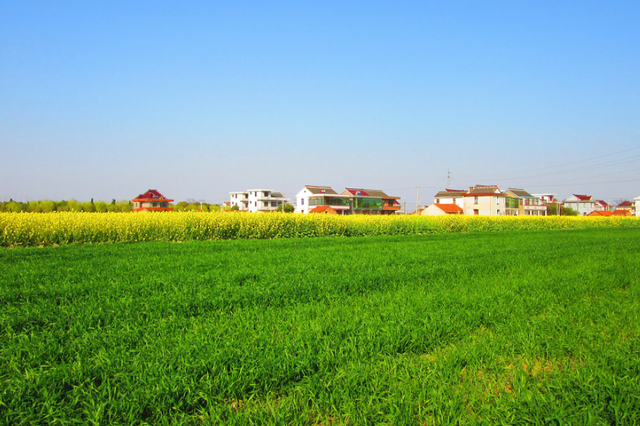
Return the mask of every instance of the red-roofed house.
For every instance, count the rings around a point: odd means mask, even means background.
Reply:
[[[630,201],[626,200],[620,203],[616,206],[616,210],[628,210],[632,212],[634,211],[634,204]]]
[[[443,215],[451,215],[449,214],[458,215],[463,215],[463,209],[459,206],[455,204],[443,204],[433,203],[421,212],[421,215],[432,215],[436,216]]]
[[[572,209],[578,212],[579,214],[584,216],[589,215],[592,211],[596,210],[596,201],[592,199],[592,196],[582,195],[573,194],[572,196],[564,200],[564,206]]]
[[[596,202],[594,208],[595,210],[604,211],[614,211],[613,206],[610,205],[610,204],[603,200],[596,200]]]
[[[175,201],[172,199],[168,199],[156,190],[150,189],[143,194],[138,195],[138,197],[132,199],[133,207],[132,211],[174,211],[173,207],[169,206],[169,203]]]

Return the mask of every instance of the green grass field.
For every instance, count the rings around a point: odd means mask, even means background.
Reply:
[[[224,424],[363,425],[386,424],[640,424],[640,228],[617,228],[560,231],[535,231],[354,238],[336,238],[83,245],[0,250],[0,424]]]

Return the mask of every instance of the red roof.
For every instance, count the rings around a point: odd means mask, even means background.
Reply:
[[[589,212],[588,216],[610,216],[614,215],[614,212],[608,211],[594,211],[590,213]]]
[[[446,213],[453,214],[459,214],[463,213],[463,209],[457,205],[455,204],[441,204],[435,203],[433,204]]]
[[[344,189],[350,193],[350,194],[360,196],[369,196],[369,194],[363,189],[350,188],[346,188]]]
[[[632,215],[631,211],[626,209],[618,209],[613,212],[613,216],[631,217]]]
[[[590,201],[592,197],[590,196],[585,195],[581,195],[573,194],[575,197],[582,201]]]
[[[139,196],[135,198],[131,201],[148,201],[155,200],[171,202],[175,200],[169,199],[168,199],[156,190],[150,189],[148,191],[143,194],[137,195]]]
[[[627,200],[622,202],[616,207],[621,208],[619,207],[626,208],[631,208],[633,207],[633,203],[630,201]]]

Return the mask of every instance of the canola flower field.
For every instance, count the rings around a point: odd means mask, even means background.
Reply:
[[[620,217],[612,218],[581,217],[445,216],[436,217],[416,216],[364,216],[306,215],[279,213],[265,214],[179,212],[161,213],[89,213],[56,212],[52,213],[0,213],[0,246],[10,247],[47,246],[80,243],[163,241],[178,242],[195,240],[262,239],[313,237],[336,237],[410,235],[486,231],[540,230],[579,229],[606,227],[640,227],[640,219]]]
[[[415,220],[423,235],[216,241],[156,242],[0,249],[0,425],[54,424],[59,425],[419,425],[640,424],[640,227],[611,227],[610,221],[487,221],[489,228],[551,223],[573,229],[427,234],[424,230],[440,222]],[[193,239],[213,234],[164,234],[159,231],[144,238]],[[174,220],[171,215],[126,215],[134,220]],[[338,222],[322,217],[311,223],[349,225],[368,221]],[[51,217],[92,221],[84,215]],[[200,223],[202,216],[174,216]],[[484,223],[465,219],[467,229]],[[609,228],[574,229],[595,224]],[[45,240],[32,239],[29,244],[44,244]],[[103,215],[106,222],[118,216]]]

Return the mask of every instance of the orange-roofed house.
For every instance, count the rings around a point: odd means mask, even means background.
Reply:
[[[624,217],[633,217],[633,214],[631,210],[625,209],[617,209],[613,211],[613,216]]]
[[[445,204],[433,203],[421,212],[421,215],[430,215],[434,216],[447,215],[463,215],[463,209],[456,204]]]
[[[156,190],[150,189],[143,194],[138,195],[138,197],[132,199],[133,207],[132,211],[173,211],[174,209],[168,204],[174,201],[173,199],[168,199]]]
[[[609,217],[614,216],[614,212],[606,210],[595,210],[590,213],[586,216],[593,217]]]

